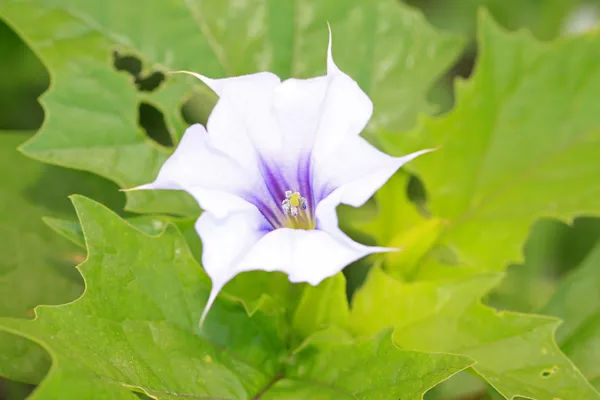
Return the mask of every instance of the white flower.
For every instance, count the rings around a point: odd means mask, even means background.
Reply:
[[[330,33],[326,75],[309,79],[289,79],[282,82],[278,76],[268,72],[223,79],[211,79],[191,72],[220,96],[205,128],[197,123],[188,128],[174,153],[163,166],[154,182],[134,189],[180,189],[192,194],[204,211],[196,223],[196,229],[203,243],[202,263],[212,282],[212,290],[201,319],[203,321],[218,293],[228,281],[241,272],[253,270],[280,271],[287,273],[291,282],[307,282],[314,285],[342,270],[348,264],[368,254],[388,249],[364,246],[349,239],[338,227],[336,208],[341,202],[358,208],[401,166],[429,149],[398,158],[392,157],[379,151],[359,136],[372,114],[373,105],[368,97],[350,77],[338,69],[332,58]]]

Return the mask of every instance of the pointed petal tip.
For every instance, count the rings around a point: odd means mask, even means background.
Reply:
[[[130,188],[123,188],[119,189],[119,191],[124,192],[131,192],[141,190],[149,190],[153,188],[152,185],[153,184],[145,184],[143,185],[142,185]]]
[[[329,38],[327,54],[327,74],[330,75],[334,74],[341,73],[341,70],[338,68],[333,59],[332,52],[332,30],[330,25],[328,21],[327,22],[328,30],[329,34]]]
[[[218,85],[219,80],[210,78],[207,77],[198,73],[193,72],[185,70],[180,70],[176,71],[171,71],[170,74],[183,74],[192,76],[200,80],[205,84],[212,90],[217,94],[219,94],[219,90],[220,88],[219,83]]]
[[[222,288],[223,285],[218,285],[218,286],[213,283],[207,302],[201,316],[199,323],[199,328],[202,329],[207,316],[214,303],[216,299],[218,294]]]

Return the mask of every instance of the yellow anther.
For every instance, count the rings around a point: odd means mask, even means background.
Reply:
[[[300,204],[300,199],[301,197],[299,193],[293,193],[290,197],[290,205],[293,207],[298,207]]]

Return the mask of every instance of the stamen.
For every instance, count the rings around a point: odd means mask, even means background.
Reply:
[[[307,200],[301,196],[299,192],[293,192],[289,190],[285,192],[286,198],[282,202],[282,209],[285,215],[296,217],[299,215],[300,210],[307,210]]]

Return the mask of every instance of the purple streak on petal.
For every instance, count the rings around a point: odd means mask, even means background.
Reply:
[[[284,176],[274,162],[270,163],[261,158],[261,170],[265,184],[274,201],[277,206],[280,206],[281,202],[285,199],[285,191],[291,189],[286,181]]]
[[[312,173],[311,156],[309,153],[308,155],[299,160],[297,175],[298,184],[301,195],[305,197],[307,201],[307,208],[306,212],[310,219],[312,217],[315,206],[315,197],[312,188]]]
[[[284,215],[281,204],[285,197],[286,190],[299,191],[307,200],[307,209],[306,213],[309,218],[314,218],[314,212],[316,204],[315,199],[315,194],[312,189],[312,176],[311,155],[308,154],[301,157],[293,163],[288,162],[280,164],[275,160],[259,157],[260,163],[259,167],[264,181],[264,186],[258,188],[250,193],[245,193],[242,197],[251,203],[255,205],[272,227],[274,229],[280,228],[284,226],[288,217]],[[293,168],[284,173],[285,169],[282,169],[282,165],[293,166]]]
[[[242,196],[247,200],[247,201],[255,205],[257,208],[274,229],[284,226],[281,218],[281,213],[274,212],[271,200],[266,198],[267,202],[264,201],[252,194]]]

